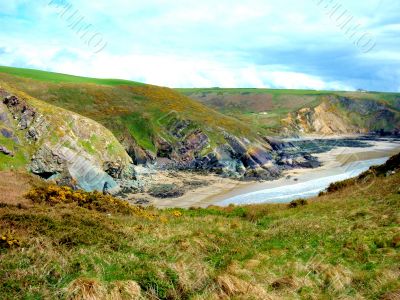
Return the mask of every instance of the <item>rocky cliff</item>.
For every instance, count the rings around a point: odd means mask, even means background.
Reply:
[[[0,165],[2,169],[25,167],[31,172],[46,179],[52,179],[63,185],[68,185],[87,190],[101,190],[105,187],[112,193],[132,183],[135,177],[131,159],[120,144],[108,129],[94,121],[77,114],[48,104],[15,90],[4,83],[0,83],[0,147],[4,150],[0,154]]]
[[[284,134],[288,135],[295,134],[306,134],[333,135],[363,133],[374,132],[385,132],[397,134],[400,128],[400,114],[397,108],[385,102],[367,99],[356,99],[348,97],[329,96],[324,98],[320,104],[314,107],[306,107],[288,114],[287,118],[282,120],[284,128]]]

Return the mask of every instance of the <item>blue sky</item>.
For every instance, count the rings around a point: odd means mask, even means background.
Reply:
[[[385,0],[343,1],[339,0],[269,1],[265,0],[227,1],[157,0],[137,1],[133,0],[93,1],[67,0],[14,0],[0,2],[0,65],[34,68],[91,77],[120,78],[173,87],[250,87],[297,88],[353,90],[360,88],[368,90],[400,92],[400,0]]]

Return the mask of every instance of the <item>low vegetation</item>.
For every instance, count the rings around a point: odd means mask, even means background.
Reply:
[[[16,90],[51,104],[71,111],[87,117],[101,124],[110,130],[119,140],[123,140],[127,137],[131,137],[143,148],[154,152],[156,148],[155,141],[156,137],[162,137],[172,143],[176,139],[166,127],[175,120],[189,120],[193,123],[192,127],[203,130],[210,138],[213,145],[225,140],[222,131],[224,130],[236,135],[247,136],[250,140],[256,136],[246,124],[211,109],[206,106],[183,95],[172,89],[123,80],[87,78],[55,73],[34,70],[5,67],[0,67],[0,86],[5,84]]]
[[[400,183],[400,173],[392,168],[366,181],[353,183],[314,199],[293,202],[289,204],[213,207],[205,209],[174,209],[162,210],[134,207],[114,198],[97,193],[86,193],[55,186],[37,187],[27,194],[31,204],[20,205],[11,202],[0,206],[0,294],[2,299],[254,299],[397,299],[400,289],[400,197],[398,190]]]
[[[130,215],[134,214],[139,215],[143,215],[143,209],[139,207],[130,205],[125,201],[115,198],[110,195],[104,195],[101,193],[96,191],[92,192],[85,192],[81,190],[76,191],[71,189],[70,187],[62,187],[51,185],[48,186],[35,188],[31,190],[26,194],[26,198],[37,204],[44,204],[52,206],[55,206],[59,204],[72,204],[84,208],[101,212],[114,213],[118,213]]]

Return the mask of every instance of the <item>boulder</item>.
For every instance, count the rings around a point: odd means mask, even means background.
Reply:
[[[0,153],[2,153],[8,156],[9,156],[13,157],[14,155],[15,154],[4,146],[1,146],[0,144]]]
[[[271,146],[273,150],[278,151],[280,151],[289,148],[294,147],[294,145],[293,144],[289,142],[285,142],[281,140],[275,138],[269,137],[263,137],[264,140]]]
[[[31,159],[30,167],[30,171],[35,174],[45,179],[49,179],[62,173],[65,169],[65,160],[60,156],[55,153],[47,146],[44,146],[39,149]]]
[[[157,149],[157,157],[161,157],[170,158],[173,149],[172,145],[163,138],[161,137],[157,137],[155,140],[155,145]]]

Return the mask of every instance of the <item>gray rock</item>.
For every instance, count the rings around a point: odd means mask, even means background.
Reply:
[[[1,146],[0,144],[0,153],[2,153],[8,156],[9,156],[13,157],[14,155],[15,154],[4,146]]]
[[[6,138],[12,138],[14,134],[13,133],[11,130],[5,128],[1,128],[0,131],[1,134]]]
[[[148,192],[151,196],[159,198],[176,198],[182,196],[185,192],[182,188],[172,184],[161,184],[157,185],[151,186]]]
[[[65,161],[59,156],[52,152],[52,150],[45,146],[38,150],[31,160],[30,167],[31,172],[45,179],[48,179],[56,175],[61,174],[64,170],[65,165]]]
[[[144,165],[144,164],[153,162],[153,156],[152,156],[138,145],[135,139],[128,133],[126,134],[125,134],[121,141],[120,141],[126,150],[128,154],[132,159],[135,165]]]

